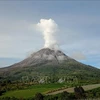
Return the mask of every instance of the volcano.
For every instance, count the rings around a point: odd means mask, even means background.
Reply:
[[[58,65],[66,61],[66,62],[70,60],[74,60],[73,61],[75,60],[71,58],[66,55],[61,51],[59,50],[55,50],[47,48],[44,48],[40,50],[39,51],[34,53],[30,55],[31,56],[27,58],[19,63],[13,65],[10,67],[20,67],[18,66],[22,67],[31,66],[40,65],[43,64],[41,65],[45,64],[49,64],[54,65],[52,64]]]
[[[12,80],[21,80],[22,77],[28,76],[29,78],[36,77],[42,77],[46,76],[50,77],[51,76],[60,77],[71,76],[75,76],[79,78],[86,79],[84,80],[88,79],[92,79],[99,78],[100,76],[100,70],[96,68],[89,65],[85,65],[85,64],[79,62],[63,53],[63,52],[59,50],[55,50],[48,48],[44,48],[32,54],[27,58],[20,62],[13,65],[9,66],[5,68],[1,68],[0,71],[0,76],[1,76],[0,78],[1,80],[7,78],[8,80],[8,78]]]

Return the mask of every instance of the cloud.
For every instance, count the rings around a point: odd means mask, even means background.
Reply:
[[[71,57],[77,60],[86,60],[86,56],[81,52],[72,52],[74,53],[70,54],[70,58]]]

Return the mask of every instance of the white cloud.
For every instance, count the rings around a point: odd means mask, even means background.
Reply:
[[[71,55],[70,53],[70,57],[71,57],[77,60],[86,60],[86,56],[81,52],[77,52],[79,51],[75,52],[74,51]]]

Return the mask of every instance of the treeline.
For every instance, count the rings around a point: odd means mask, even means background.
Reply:
[[[100,88],[95,88],[97,89],[90,90],[86,92],[84,90],[80,85],[79,87],[75,87],[74,89],[74,93],[69,93],[65,91],[56,95],[44,95],[40,93],[38,93],[33,97],[25,99],[24,97],[19,98],[11,97],[4,97],[0,98],[0,100],[91,100],[96,99],[100,100]]]
[[[2,78],[0,80],[0,84],[2,81],[13,81],[11,82],[16,81],[23,83],[30,83],[28,82],[33,83],[64,83],[65,82],[70,83],[74,82],[72,83],[77,83],[78,82],[78,78],[75,76],[67,76],[69,75],[65,76],[57,76],[53,75],[47,76],[43,75],[45,76],[32,76],[24,75],[26,76],[22,76],[18,79],[14,80],[15,78],[16,77]],[[11,80],[9,80],[9,79],[10,79]]]

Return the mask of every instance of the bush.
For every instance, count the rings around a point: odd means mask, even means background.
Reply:
[[[37,100],[43,100],[44,96],[40,93],[38,93],[36,94],[34,99]]]
[[[75,96],[77,99],[81,99],[86,98],[84,89],[80,86],[79,87],[75,87],[74,90]]]
[[[69,93],[65,91],[61,93],[58,99],[59,100],[68,100],[69,99],[69,95],[68,97]]]

